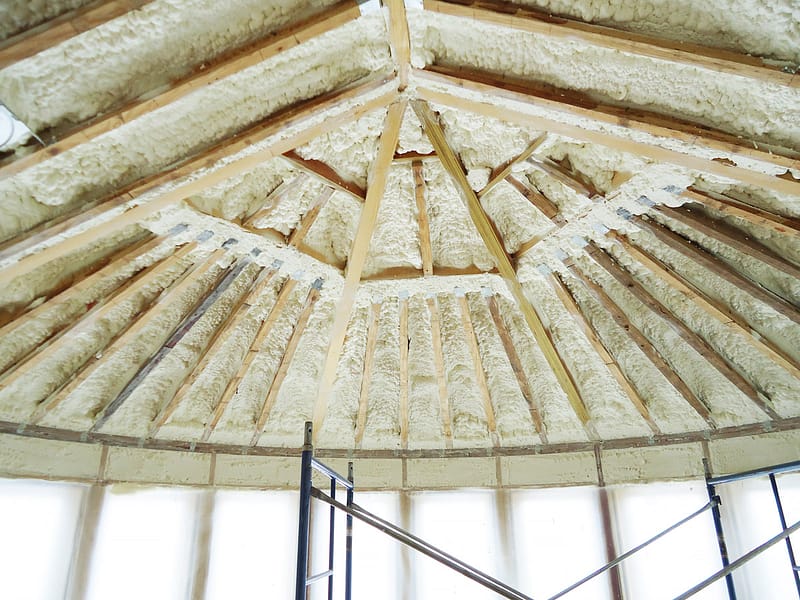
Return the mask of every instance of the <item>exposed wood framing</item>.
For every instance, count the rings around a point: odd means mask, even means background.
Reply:
[[[756,405],[772,419],[780,418],[775,412],[773,408],[764,402],[750,383],[739,372],[734,369],[703,339],[689,328],[677,317],[648,292],[635,278],[622,267],[608,254],[594,243],[590,242],[588,254],[613,277],[630,291],[637,299],[667,322],[677,334]]]
[[[512,176],[508,176],[506,180],[535,207],[547,217],[555,223],[559,225],[563,224],[564,220],[559,213],[559,207],[531,185],[524,182]]]
[[[297,226],[290,235],[287,243],[289,246],[296,247],[301,244],[310,230],[323,207],[333,194],[335,190],[326,186],[310,205]]]
[[[718,302],[709,297],[682,276],[649,252],[633,243],[625,236],[612,231],[608,236],[621,244],[629,254],[655,274],[672,288],[680,293],[704,312],[733,331],[741,334],[744,341],[755,351],[766,355],[772,361],[800,380],[800,371],[792,359],[758,334],[753,334],[749,325],[745,320],[735,314],[729,314],[724,303]]]
[[[413,267],[393,267],[362,277],[362,281],[412,279],[425,277],[424,271]],[[474,265],[465,268],[445,267],[434,266],[432,272],[432,276],[462,276],[479,275],[491,273],[498,273],[497,269],[492,269],[488,271],[483,270]]]
[[[627,317],[599,285],[586,276],[573,264],[569,264],[568,268],[575,277],[585,285],[587,289],[618,325],[630,336],[633,341],[659,371],[708,425],[710,429],[716,429],[717,426],[708,407],[700,400],[682,379],[678,373],[672,368],[639,329],[635,327]]]
[[[393,162],[399,162],[420,161],[429,160],[437,158],[436,153],[434,152],[426,154],[422,154],[414,151],[410,151],[405,153],[395,154],[393,158]]]
[[[475,19],[493,25],[497,25],[545,36],[569,40],[575,40],[616,51],[683,65],[698,67],[717,73],[722,73],[751,78],[774,84],[795,87],[800,86],[800,79],[793,73],[783,72],[779,67],[770,65],[755,57],[721,49],[702,46],[697,44],[673,41],[556,16],[505,2],[483,0],[462,4],[437,0],[424,0],[424,9],[450,15]]]
[[[327,403],[333,388],[339,356],[343,345],[355,298],[377,218],[378,209],[385,190],[388,174],[397,145],[402,118],[406,107],[406,102],[400,101],[392,104],[389,108],[380,141],[377,155],[370,168],[368,176],[367,195],[360,217],[357,232],[353,241],[346,269],[344,286],[332,328],[331,339],[320,383],[318,396],[313,415],[314,431],[319,432],[327,411]]]
[[[800,311],[782,298],[769,292],[740,274],[729,265],[701,247],[649,217],[640,217],[636,216],[632,219],[640,228],[645,228],[665,244],[727,281],[732,285],[771,307],[775,311],[800,324]],[[733,317],[733,310],[728,306],[729,314]]]
[[[349,194],[360,202],[364,202],[366,195],[366,191],[356,184],[341,175],[334,169],[322,161],[302,158],[296,151],[292,150],[281,155],[296,167],[316,177],[325,183],[342,192]]]
[[[113,0],[94,2],[54,18],[44,23],[22,32],[0,43],[0,69],[3,69],[19,61],[32,56],[127,13],[148,4],[151,0]]]
[[[495,326],[520,389],[528,405],[533,424],[542,443],[548,443],[546,428],[542,417],[543,411],[537,396],[532,393],[529,383],[520,359],[507,327],[498,308],[496,299],[493,295],[485,298]]]
[[[722,195],[713,195],[694,188],[690,188],[680,195],[724,215],[730,215],[746,221],[754,225],[762,227],[782,235],[793,236],[800,236],[800,219],[782,216],[726,197]]]
[[[578,304],[569,291],[562,278],[550,273],[546,278],[569,314],[578,325],[584,335],[630,401],[645,422],[654,434],[662,433],[651,416],[649,410],[633,384],[622,371],[611,353],[611,349],[605,345],[598,331],[581,310]]]
[[[514,166],[529,159],[533,154],[547,139],[547,132],[541,134],[530,143],[522,153],[503,164],[493,169],[488,182],[478,193],[479,198],[483,196],[493,189],[498,184],[509,176]]]
[[[297,348],[320,294],[319,287],[315,284],[310,289],[303,308],[289,338],[286,349],[283,355],[279,366],[273,379],[256,423],[254,435],[249,445],[256,445],[272,410],[281,386],[287,374]]]
[[[471,355],[477,385],[480,392],[482,403],[486,417],[488,431],[494,446],[499,446],[499,441],[493,404],[481,358],[478,342],[471,319],[468,303],[466,297],[462,295],[457,297],[458,304],[460,309],[460,317],[464,333]]]
[[[408,368],[409,358],[408,309],[408,299],[401,299],[399,302],[399,340],[400,360],[399,375],[400,379],[399,416],[401,447],[408,448],[409,426],[409,408],[408,403],[409,381],[409,372]]]
[[[404,0],[385,0],[389,10],[389,34],[390,42],[394,57],[397,64],[399,84],[399,90],[402,91],[407,87],[410,67],[410,44],[408,23]]]
[[[234,51],[196,69],[188,76],[178,81],[167,91],[149,99],[140,100],[78,128],[56,143],[12,163],[0,169],[0,178],[12,175],[95,138],[137,118],[168,105],[198,89],[209,85],[268,59],[303,42],[342,25],[360,16],[360,11],[355,0],[343,0],[332,7],[297,24],[292,25],[246,47]]]
[[[495,85],[489,85],[460,76],[456,77],[430,71],[414,70],[413,75],[420,85],[417,89],[418,97],[431,102],[536,129],[614,148],[623,152],[640,155],[655,160],[736,180],[781,193],[800,195],[800,181],[779,177],[726,162],[739,157],[753,159],[788,168],[800,169],[800,161],[794,158],[787,158],[727,142],[718,142],[710,137],[642,122],[632,118],[549,99],[529,93],[514,91]],[[540,117],[518,108],[496,104],[498,98],[553,111],[553,118]],[[625,133],[629,130],[646,133],[652,137],[652,143],[631,140]],[[597,122],[597,126],[590,129],[591,125],[574,125],[568,122],[576,117]],[[460,96],[461,90],[477,92],[486,99],[479,101]],[[676,140],[687,145],[683,151],[670,149]],[[450,87],[452,91],[429,88],[425,84]],[[709,152],[715,153],[720,160],[705,158]]]
[[[415,160],[412,165],[415,188],[415,198],[417,209],[417,214],[419,229],[419,239],[423,268],[423,275],[428,276],[433,275],[433,263],[429,221],[427,211],[425,193],[425,182],[423,174],[423,166],[421,160]]]
[[[298,187],[302,185],[307,177],[306,173],[300,173],[288,181],[283,181],[273,190],[267,196],[259,209],[246,217],[242,223],[242,227],[257,231],[263,231],[254,224],[270,215],[285,197],[289,194],[297,191]],[[223,218],[222,215],[212,213],[212,216]]]
[[[569,188],[579,195],[591,198],[596,195],[596,191],[591,189],[575,176],[568,172],[557,163],[548,158],[538,159],[531,157],[526,162],[536,170],[541,172]]]
[[[382,77],[378,77],[360,85],[303,103],[284,113],[278,118],[233,142],[227,142],[222,150],[192,162],[184,167],[159,178],[159,184],[185,176],[200,168],[212,166],[220,159],[234,155],[253,144],[266,140],[285,127],[299,127],[298,132],[287,138],[275,141],[261,150],[234,160],[191,181],[187,181],[112,219],[66,239],[54,245],[22,259],[2,272],[3,280],[9,280],[85,244],[97,239],[98,235],[108,235],[132,223],[136,223],[158,211],[230,178],[245,172],[270,159],[357,119],[373,110],[384,107],[396,97],[396,92],[392,91],[354,106],[347,107],[350,101],[382,86],[387,81]],[[133,198],[152,188],[152,183],[130,193]],[[316,118],[320,112],[337,111],[319,123]]]
[[[302,253],[315,259],[320,262],[328,265],[341,272],[344,268],[346,266],[344,262],[336,261],[309,246],[305,242],[301,242],[296,245],[297,250]]]
[[[370,322],[368,326],[367,339],[365,350],[364,363],[360,385],[359,404],[355,422],[355,447],[360,449],[366,425],[369,392],[374,362],[375,349],[377,340],[377,332],[381,309],[381,304],[377,303],[372,303],[371,308]]]
[[[445,440],[445,446],[449,449],[453,448],[452,429],[452,423],[445,370],[444,365],[441,332],[441,325],[438,308],[435,298],[431,297],[426,300],[430,316],[431,330],[435,369],[436,373],[439,399],[439,407],[442,429]]]
[[[454,181],[463,197],[469,211],[471,218],[494,260],[501,275],[503,276],[545,357],[581,422],[587,424],[590,418],[577,389],[539,317],[526,297],[512,264],[493,226],[484,211],[476,194],[471,188],[458,158],[449,145],[437,118],[425,102],[415,101],[413,106],[445,169]]]

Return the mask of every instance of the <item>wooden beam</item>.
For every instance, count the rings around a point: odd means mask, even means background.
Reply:
[[[723,215],[733,216],[783,236],[789,236],[800,237],[800,219],[784,217],[725,197],[718,198],[694,188],[690,188],[681,194],[681,196]]]
[[[622,245],[629,254],[703,311],[713,318],[733,331],[740,333],[747,344],[755,351],[766,355],[773,362],[780,366],[794,377],[800,381],[800,370],[795,364],[792,358],[758,334],[753,334],[747,321],[731,311],[726,305],[711,298],[677,272],[649,252],[630,241],[628,237],[612,231],[607,235]]]
[[[237,49],[195,69],[191,74],[179,80],[168,90],[152,98],[137,101],[77,128],[55,143],[1,168],[0,178],[12,175],[95,138],[137,118],[168,105],[203,87],[211,85],[218,81],[264,61],[303,42],[342,25],[360,16],[360,11],[355,0],[343,0],[332,7],[243,48]]]
[[[369,391],[374,363],[374,357],[377,338],[377,332],[381,309],[381,304],[377,303],[373,303],[371,307],[371,314],[368,328],[363,370],[360,384],[359,405],[355,422],[355,448],[360,449],[366,425]]]
[[[634,326],[625,314],[606,293],[604,289],[582,273],[574,264],[570,263],[568,267],[571,273],[582,283],[616,323],[621,328],[630,336],[632,340],[675,389],[682,395],[685,400],[707,424],[710,429],[716,429],[717,426],[708,407],[697,397],[680,376],[667,362],[640,330]]]
[[[282,181],[265,199],[261,207],[252,214],[247,217],[242,223],[243,228],[259,231],[263,230],[254,224],[263,219],[271,214],[279,204],[289,193],[297,191],[298,187],[303,184],[307,176],[305,173],[300,173],[289,181]],[[211,215],[221,218],[221,215]]]
[[[400,358],[399,375],[400,381],[399,412],[399,420],[401,447],[405,449],[408,448],[409,426],[409,407],[408,403],[409,381],[409,373],[408,369],[409,357],[408,308],[408,298],[399,299],[399,340]]]
[[[794,73],[782,71],[780,67],[771,65],[756,57],[716,48],[707,47],[696,44],[669,40],[565,18],[504,2],[485,0],[465,4],[436,0],[424,0],[424,9],[453,16],[469,18],[487,23],[554,38],[581,42],[615,51],[677,64],[697,67],[711,71],[710,76],[721,73],[754,79],[772,84],[800,88],[800,80]]]
[[[318,215],[326,203],[334,193],[334,189],[326,186],[320,194],[315,199],[308,208],[297,226],[290,235],[288,241],[288,246],[297,247],[301,244],[312,227]]]
[[[660,240],[674,250],[711,271],[737,288],[750,295],[796,323],[800,325],[800,311],[782,298],[769,292],[740,274],[729,265],[698,245],[680,235],[649,217],[642,217],[634,216],[633,221],[636,225],[649,231]]]
[[[623,152],[640,155],[655,160],[736,180],[780,193],[800,195],[800,181],[775,176],[726,162],[739,157],[758,160],[773,165],[796,169],[800,168],[800,161],[737,145],[717,142],[708,137],[681,132],[674,129],[642,123],[632,119],[564,103],[468,80],[463,77],[453,77],[429,71],[414,70],[414,77],[419,80],[418,97],[431,102],[536,129],[614,148]],[[498,97],[560,113],[552,118],[537,116],[519,109],[495,104]],[[636,141],[628,137],[627,130],[647,133],[654,138],[651,143]],[[485,100],[472,100],[459,95],[460,90],[474,91],[484,95]],[[454,91],[443,91],[424,87],[425,82],[452,87]],[[577,118],[597,122],[597,127],[588,124],[574,125],[568,122]],[[683,151],[670,149],[676,141],[686,145]],[[706,157],[711,153],[721,160]]]
[[[652,432],[657,435],[661,433],[660,429],[651,416],[647,407],[633,384],[623,372],[611,353],[611,349],[607,347],[600,336],[599,332],[581,310],[578,304],[569,291],[564,280],[551,273],[545,277],[567,311],[572,317],[618,384]]]
[[[434,365],[437,378],[440,414],[442,429],[445,439],[446,448],[453,448],[453,442],[452,429],[449,399],[443,356],[443,348],[441,334],[441,325],[437,303],[434,297],[429,297],[426,301],[430,315],[431,330],[434,359]]]
[[[405,153],[395,154],[393,158],[393,162],[408,162],[429,160],[437,158],[436,153],[432,152],[427,154],[422,154],[414,151],[410,151]]]
[[[696,333],[690,329],[678,318],[654,297],[628,272],[621,266],[608,253],[591,241],[589,255],[613,277],[630,291],[637,299],[668,323],[671,329],[676,333],[722,375],[745,395],[771,419],[779,418],[773,409],[763,401],[750,383],[737,371],[728,365],[710,345]]]
[[[579,195],[591,198],[597,193],[588,188],[585,184],[572,174],[567,172],[557,163],[548,158],[538,159],[531,157],[525,162],[536,170],[541,172],[569,188]]]
[[[296,279],[290,279],[284,283],[268,316],[262,321],[246,355],[236,374],[227,385],[218,403],[214,409],[213,414],[207,425],[201,440],[204,442],[208,440],[221,419],[228,405],[239,385],[257,356],[264,341],[281,315],[297,283]]]
[[[537,433],[544,444],[548,443],[546,428],[542,417],[543,411],[537,396],[532,393],[526,374],[507,327],[500,312],[494,295],[485,298],[496,329],[516,378],[519,387],[528,405],[531,418]]]
[[[333,388],[339,356],[343,345],[355,298],[355,294],[360,282],[377,216],[380,203],[384,193],[392,160],[399,137],[400,126],[407,102],[399,101],[389,107],[380,141],[377,155],[371,166],[368,176],[367,195],[360,217],[357,231],[354,239],[346,268],[345,281],[336,316],[332,328],[331,339],[320,383],[318,396],[313,415],[314,431],[319,432],[327,411],[327,403]]]
[[[134,10],[147,4],[153,0],[111,0],[107,1],[92,2],[75,10],[70,11],[3,41],[0,45],[0,70],[17,62],[34,55]]]
[[[296,246],[298,251],[324,264],[326,264],[341,272],[343,271],[346,266],[344,262],[334,262],[334,260],[309,246],[304,242],[299,242]]]
[[[478,197],[481,198],[490,191],[498,184],[509,176],[514,166],[529,159],[538,148],[546,141],[548,135],[545,131],[536,138],[517,156],[492,170],[488,183],[478,193]]]
[[[413,106],[445,169],[454,181],[467,205],[471,218],[495,262],[500,273],[505,279],[549,365],[582,423],[589,423],[590,416],[568,372],[538,315],[524,293],[513,266],[495,230],[484,211],[476,194],[471,188],[458,158],[447,142],[438,119],[425,102],[415,101]]]
[[[292,150],[281,155],[296,167],[301,170],[314,176],[339,191],[349,194],[360,202],[364,202],[366,195],[366,191],[356,184],[341,175],[334,169],[322,161],[311,159],[306,159],[300,156],[296,151]]]
[[[399,91],[403,91],[408,85],[408,78],[410,67],[410,47],[409,30],[404,0],[386,0],[389,12],[389,38],[394,57],[397,64],[397,69],[399,81]]]
[[[373,110],[384,107],[396,97],[396,91],[391,91],[378,97],[341,110],[355,98],[381,87],[386,82],[382,77],[328,96],[303,103],[284,114],[280,121],[273,122],[258,131],[237,140],[215,155],[193,162],[180,172],[181,177],[198,169],[212,166],[225,157],[234,155],[253,144],[268,139],[284,127],[300,127],[295,134],[287,138],[276,141],[259,151],[233,160],[191,181],[187,181],[110,220],[71,237],[29,256],[0,272],[0,281],[8,281],[67,252],[97,239],[98,235],[108,235],[132,223],[136,223],[169,206],[230,178],[252,169],[260,164],[285,152],[357,119]],[[338,108],[339,112],[318,123],[318,113]],[[150,185],[136,191],[134,198],[150,190]],[[158,183],[177,178],[174,172]]]
[[[421,255],[424,275],[429,276],[433,274],[433,261],[429,222],[426,205],[425,190],[425,182],[423,174],[423,166],[421,160],[415,160],[412,164],[412,168],[415,187],[415,197],[419,230],[420,251]]]
[[[315,285],[310,289],[303,308],[293,329],[286,348],[277,371],[273,379],[256,423],[254,435],[250,443],[251,447],[256,445],[261,435],[276,400],[278,393],[291,365],[295,352],[313,311],[314,306],[320,295],[319,288]]]
[[[536,208],[548,218],[558,225],[562,225],[565,221],[559,214],[559,207],[531,185],[525,183],[512,176],[509,176],[505,179]]]

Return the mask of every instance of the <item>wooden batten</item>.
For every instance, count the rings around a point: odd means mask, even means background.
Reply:
[[[500,273],[504,277],[547,361],[565,392],[572,406],[582,423],[587,424],[589,420],[589,414],[570,375],[539,317],[527,298],[517,276],[511,261],[491,222],[485,213],[476,194],[471,188],[458,158],[447,142],[446,138],[437,118],[427,104],[417,100],[413,105],[428,136],[441,160],[444,167],[454,181],[467,205],[471,218],[494,260]]]
[[[604,289],[589,278],[574,265],[570,264],[568,268],[575,278],[583,283],[589,292],[608,313],[620,328],[624,330],[650,361],[706,423],[710,429],[716,429],[717,426],[707,406],[699,399],[678,374],[666,361],[640,330],[633,325],[625,314],[606,293]]]
[[[574,105],[504,88],[501,83],[493,85],[425,70],[414,70],[413,75],[418,82],[417,94],[421,99],[450,107],[591,143],[607,146],[623,152],[640,155],[653,160],[736,180],[776,192],[795,195],[800,194],[800,182],[729,163],[739,157],[758,160],[772,165],[799,168],[800,162],[795,158],[786,158],[739,144],[722,143],[696,133],[686,133],[677,129],[641,122],[632,118]],[[562,118],[545,118],[514,108],[496,104],[496,98],[508,99],[523,105],[532,105],[563,114]],[[624,134],[625,130],[639,131],[664,140],[662,145],[656,138],[652,143],[635,141]],[[576,117],[597,122],[597,127],[574,125],[568,122]],[[462,96],[463,90],[482,94],[485,99],[479,101]],[[675,140],[688,145],[685,151],[674,150],[669,147]],[[452,90],[446,91],[425,87],[427,81],[441,88],[442,84]],[[726,161],[707,158],[709,152]],[[613,130],[604,129],[603,125],[613,125]]]
[[[315,199],[302,217],[298,225],[291,233],[287,242],[289,246],[298,247],[303,241],[310,230],[323,207],[333,194],[335,190],[330,187],[325,187],[323,190]]]
[[[425,182],[423,174],[423,166],[421,160],[416,160],[412,163],[412,167],[415,189],[415,198],[417,209],[419,232],[420,253],[421,253],[423,268],[423,275],[428,276],[433,275],[433,262],[429,220],[428,218],[425,193]]]
[[[287,374],[297,348],[313,311],[314,306],[320,295],[320,290],[313,286],[309,292],[302,310],[290,336],[287,346],[277,371],[274,377],[256,423],[254,435],[250,443],[251,447],[256,445],[272,410],[281,386]]]
[[[532,393],[529,383],[517,351],[507,327],[503,319],[494,296],[487,296],[486,301],[496,329],[516,378],[520,390],[528,405],[533,424],[540,439],[544,445],[548,443],[546,428],[543,419],[543,411],[537,396]]]
[[[746,396],[772,419],[779,419],[773,408],[763,401],[753,386],[737,371],[733,368],[703,339],[689,328],[685,324],[654,297],[629,273],[608,254],[593,242],[590,242],[589,255],[613,277],[630,291],[637,299],[667,322],[678,335]]]
[[[422,154],[414,151],[410,151],[405,153],[395,154],[393,158],[393,162],[407,162],[422,161],[436,159],[437,157],[436,153],[432,152],[427,154]]]
[[[296,167],[301,170],[317,178],[328,185],[339,191],[349,194],[360,202],[364,202],[366,195],[366,191],[358,185],[341,175],[334,169],[322,161],[311,159],[306,159],[300,156],[296,151],[292,150],[284,153],[282,156]]]
[[[528,160],[542,144],[546,141],[548,134],[546,132],[541,134],[530,143],[522,153],[503,164],[493,169],[488,182],[478,193],[478,197],[481,198],[502,181],[506,179],[511,174],[513,167],[521,162]]]
[[[401,299],[399,302],[399,339],[400,361],[399,374],[400,378],[399,417],[401,448],[408,449],[409,425],[409,342],[410,344],[408,329],[408,299]]]
[[[377,219],[378,209],[384,193],[395,150],[398,142],[400,127],[406,106],[406,102],[398,100],[389,107],[383,131],[380,138],[377,156],[371,165],[368,180],[366,200],[362,209],[356,234],[350,252],[345,274],[345,282],[332,328],[331,339],[320,383],[318,396],[313,415],[314,431],[319,432],[327,411],[327,403],[334,385],[339,356],[343,346],[347,328],[354,304],[356,291],[359,286],[370,243]]]
[[[362,376],[360,384],[359,403],[358,411],[356,415],[355,432],[355,448],[360,449],[366,425],[369,391],[374,363],[377,338],[377,332],[381,309],[381,304],[377,303],[373,303],[371,307],[370,321],[368,327],[367,338]]]
[[[574,40],[628,54],[700,68],[710,71],[709,76],[719,73],[749,78],[777,85],[800,87],[800,79],[794,73],[782,71],[780,67],[771,65],[756,57],[692,43],[674,41],[557,16],[506,2],[494,0],[483,0],[464,3],[436,0],[424,0],[424,9],[444,14],[475,19],[491,25],[497,25],[558,39]]]
[[[13,278],[72,250],[94,240],[100,235],[108,235],[132,223],[136,223],[165,208],[230,178],[236,176],[309,141],[359,118],[370,111],[385,107],[396,97],[396,92],[392,91],[344,110],[320,122],[315,119],[320,112],[340,109],[353,99],[380,88],[388,81],[384,76],[378,76],[358,85],[307,101],[269,118],[268,122],[251,129],[247,134],[227,140],[215,150],[151,181],[130,192],[131,198],[138,197],[155,186],[182,178],[200,169],[214,166],[221,159],[235,155],[251,145],[268,139],[285,127],[299,127],[297,133],[287,138],[279,140],[256,152],[236,159],[191,181],[187,181],[157,195],[144,204],[139,205],[108,221],[66,239],[48,248],[24,258],[0,273],[5,278]]]
[[[435,298],[431,297],[426,300],[430,316],[431,330],[434,359],[434,365],[437,378],[440,414],[442,429],[444,435],[446,448],[453,448],[452,422],[443,355],[443,348],[441,334],[441,323],[437,304]]]
[[[791,236],[800,236],[800,219],[782,216],[735,200],[722,195],[713,195],[694,188],[690,188],[680,195],[722,215],[730,215],[748,222],[754,225],[765,228],[780,235]]]
[[[411,59],[409,30],[405,5],[404,0],[387,0],[386,4],[389,10],[389,38],[394,57],[397,64],[399,84],[399,90],[402,91],[407,87],[410,67],[410,57]]]
[[[178,81],[168,90],[152,98],[136,101],[113,112],[80,126],[52,145],[0,168],[0,178],[7,177],[93,139],[137,118],[168,105],[203,87],[214,83],[270,58],[309,39],[346,23],[360,16],[360,11],[355,0],[343,0],[332,7],[297,24],[292,25],[246,47],[232,51],[206,65],[197,68],[188,76]]]

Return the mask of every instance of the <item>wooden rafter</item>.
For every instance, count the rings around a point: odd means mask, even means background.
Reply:
[[[779,419],[773,408],[763,401],[756,390],[739,372],[734,369],[703,339],[696,333],[689,328],[677,317],[654,297],[626,270],[615,261],[612,257],[593,242],[590,242],[589,255],[615,279],[629,290],[635,297],[652,311],[667,322],[671,328],[676,333],[714,368],[744,394],[760,409],[772,419]]]
[[[453,444],[452,433],[452,422],[443,355],[443,347],[441,333],[441,323],[437,304],[435,298],[431,297],[426,300],[430,315],[431,331],[434,360],[434,364],[437,380],[437,386],[439,398],[439,407],[442,429],[445,439],[445,444],[447,448],[452,448]]]
[[[800,169],[799,159],[783,157],[740,144],[717,141],[697,133],[688,133],[660,125],[653,125],[631,118],[546,98],[534,94],[516,91],[468,79],[463,76],[456,77],[430,71],[414,70],[413,75],[421,84],[417,89],[418,96],[425,100],[532,128],[614,148],[623,152],[640,155],[655,160],[736,180],[781,193],[800,195],[800,181],[771,175],[728,162],[739,157],[753,159],[786,168]],[[520,109],[495,104],[497,97],[514,101],[523,105],[531,105],[553,111],[553,118],[540,117]],[[652,142],[635,141],[627,136],[627,130],[642,132],[652,137]],[[477,92],[486,98],[480,101],[459,95],[462,89]],[[568,122],[576,117],[597,123],[597,128],[590,125],[574,125]],[[669,148],[676,141],[686,144],[684,152]],[[425,82],[438,87],[451,87],[452,91],[424,87]],[[719,160],[707,158],[708,153],[716,154]]]
[[[373,303],[371,307],[370,321],[368,326],[367,339],[365,350],[364,363],[360,385],[358,412],[355,416],[355,447],[360,449],[366,425],[369,391],[370,387],[375,354],[375,349],[377,341],[377,332],[381,309],[381,304],[377,303]]]
[[[571,189],[578,194],[590,198],[596,194],[596,191],[589,189],[585,184],[572,174],[567,172],[556,163],[548,158],[540,159],[529,157],[526,162],[535,169],[556,180]]]
[[[400,126],[407,102],[401,101],[390,105],[381,136],[377,155],[371,166],[368,179],[366,200],[362,209],[358,227],[350,252],[345,274],[345,282],[332,328],[331,339],[320,383],[313,419],[315,432],[319,432],[327,411],[327,403],[333,388],[339,356],[343,345],[355,298],[356,291],[360,283],[362,271],[367,257],[370,242],[377,218],[378,210],[385,189],[392,160],[399,137]]]
[[[389,36],[391,46],[398,69],[399,90],[402,91],[407,87],[410,67],[410,45],[409,30],[404,0],[385,0],[389,10]]]
[[[399,346],[400,354],[399,375],[400,379],[399,384],[400,388],[399,407],[398,413],[399,419],[401,447],[408,448],[409,426],[409,348],[408,317],[409,302],[407,298],[399,299]]]
[[[528,405],[531,418],[537,433],[544,444],[548,443],[546,428],[542,417],[543,411],[537,396],[532,393],[528,380],[515,346],[497,304],[496,298],[492,295],[485,298],[495,326],[520,389]]]
[[[493,169],[488,182],[478,193],[478,198],[482,197],[494,188],[498,184],[509,176],[514,166],[529,159],[534,153],[547,139],[547,132],[541,134],[530,143],[520,154],[503,164]]]
[[[414,151],[403,153],[394,155],[393,160],[395,162],[408,162],[429,160],[436,159],[436,153],[434,152],[426,154],[422,154]]]
[[[531,185],[527,184],[512,176],[508,176],[506,180],[537,209],[556,224],[563,224],[564,220],[559,214],[559,207]]]
[[[698,67],[717,73],[722,73],[751,78],[774,84],[795,87],[800,86],[800,79],[794,73],[786,72],[755,57],[721,49],[702,46],[697,44],[673,41],[556,16],[513,4],[494,0],[483,0],[462,4],[438,0],[424,0],[424,9],[450,15],[475,19],[493,25],[498,25],[544,36],[569,40],[575,40],[616,51],[683,65]]]
[[[284,181],[275,188],[265,199],[261,207],[243,221],[242,227],[248,229],[261,230],[254,224],[270,215],[278,206],[283,199],[289,194],[296,191],[306,178],[306,174],[302,173],[288,181]]]
[[[527,298],[517,276],[511,261],[489,218],[485,213],[476,194],[470,186],[460,161],[449,145],[437,118],[427,104],[417,100],[413,105],[427,134],[442,162],[443,166],[455,183],[467,205],[471,218],[495,262],[500,273],[506,281],[549,365],[582,423],[587,424],[591,418],[563,362],[538,315]]]
[[[207,86],[270,58],[305,41],[359,17],[360,11],[355,0],[343,0],[332,7],[297,24],[292,25],[246,47],[224,55],[210,64],[197,69],[188,76],[178,81],[168,90],[154,97],[135,102],[78,128],[50,146],[18,160],[0,169],[0,178],[14,174],[95,138],[137,118],[175,102],[202,87]]]
[[[426,276],[423,270],[413,267],[392,267],[381,271],[362,277],[362,281],[386,280],[409,279],[421,278]],[[462,276],[481,275],[489,273],[498,273],[497,269],[484,270],[472,264],[471,266],[464,268],[433,266],[432,275],[440,277],[449,276]]]
[[[292,150],[283,154],[283,157],[299,169],[316,177],[325,183],[342,192],[349,194],[360,202],[364,202],[366,195],[366,191],[356,184],[338,173],[331,167],[322,161],[311,159],[306,159],[299,155],[296,151]]]
[[[34,55],[136,9],[147,4],[153,0],[112,0],[92,2],[80,8],[66,13],[12,37],[0,43],[0,69],[3,69],[19,61]]]
[[[708,408],[693,392],[674,369],[670,366],[653,345],[619,308],[607,294],[603,288],[584,275],[573,263],[569,263],[567,266],[576,279],[582,282],[589,292],[608,313],[618,326],[624,330],[650,361],[706,423],[712,429],[716,429],[717,426]]]
[[[315,284],[310,289],[301,312],[289,338],[286,349],[281,359],[280,364],[273,379],[256,423],[254,435],[249,445],[256,445],[262,433],[277,398],[278,393],[288,372],[301,338],[309,321],[316,302],[320,296],[320,288]]]
[[[315,199],[308,208],[297,226],[290,235],[288,241],[288,246],[297,247],[301,244],[313,225],[320,212],[335,191],[334,189],[326,186]]]
[[[415,197],[419,230],[420,251],[421,255],[424,275],[429,276],[433,274],[433,263],[429,221],[427,211],[425,193],[425,182],[423,174],[423,166],[421,160],[416,160],[412,163],[412,167],[415,189]]]
[[[353,99],[382,86],[386,81],[382,76],[357,86],[328,96],[303,103],[262,129],[226,145],[223,151],[193,162],[184,169],[179,169],[180,176],[185,176],[201,168],[215,164],[222,158],[234,155],[253,144],[269,138],[284,127],[299,126],[298,132],[287,138],[279,140],[256,152],[236,159],[191,181],[187,181],[112,219],[28,256],[1,272],[3,280],[10,280],[76,248],[95,240],[100,234],[107,235],[142,220],[158,211],[230,178],[245,172],[272,158],[357,119],[373,110],[384,107],[397,96],[394,90],[375,98],[341,110]],[[319,123],[316,119],[320,111],[342,110]],[[174,172],[161,179],[159,184],[177,178]],[[137,197],[152,188],[145,186],[134,193]]]

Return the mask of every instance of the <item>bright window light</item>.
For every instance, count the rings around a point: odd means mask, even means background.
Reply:
[[[296,557],[298,506],[298,493],[291,491],[218,491],[215,495],[208,580],[205,600],[228,600],[238,598],[293,598]]]
[[[626,597],[645,600],[671,599],[702,581],[721,568],[721,564],[711,512],[708,511],[685,524],[636,554],[622,563],[622,578]],[[611,494],[616,516],[618,553],[622,553],[638,545],[696,511],[709,501],[704,482],[674,482],[626,486],[613,488]],[[694,596],[698,600],[724,600],[728,597],[724,582],[719,582]]]
[[[511,491],[510,495],[517,563],[519,571],[518,581],[521,591],[534,598],[549,598],[607,562],[606,557],[598,495],[598,489],[590,487],[569,488]],[[604,600],[610,597],[609,583],[606,575],[600,575],[569,594],[566,599]]]
[[[139,600],[143,598],[150,600],[173,600],[186,597],[190,584],[189,577],[193,548],[197,493],[190,490],[166,488],[132,488],[128,486],[111,486],[106,489],[90,570],[88,600]]]
[[[63,597],[66,584],[80,509],[85,486],[47,482],[0,479],[0,562],[2,575],[0,579],[0,597],[17,600],[46,600]]]

